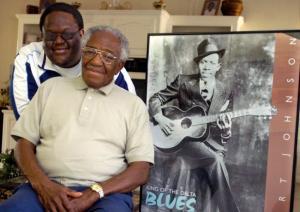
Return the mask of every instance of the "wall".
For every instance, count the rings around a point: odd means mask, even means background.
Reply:
[[[290,0],[286,1],[278,0],[244,0],[244,10],[243,15],[245,18],[245,23],[242,30],[265,30],[286,29],[300,29],[300,0]]]
[[[17,21],[15,15],[15,13],[24,12],[23,8],[25,7],[25,1],[11,0],[6,2],[0,2],[2,3],[0,9],[0,30],[1,28],[0,35],[0,47],[1,51],[0,56],[0,87],[3,86],[3,83],[8,80],[9,72],[9,68],[10,64],[14,57],[16,52],[17,27]]]
[[[288,0],[289,4],[285,1],[281,0],[244,0],[244,10],[242,15],[245,17],[245,23],[241,30],[262,30],[285,29],[300,29],[300,0]],[[2,1],[0,9],[0,29],[1,27],[0,36],[0,49],[2,50],[0,54],[0,88],[7,79],[8,81],[10,65],[14,58],[16,51],[17,27],[17,20],[14,14],[21,13],[25,13],[26,4],[30,4],[39,5],[39,0],[10,0],[8,1]],[[165,0],[167,6],[166,10],[171,14],[176,15],[199,15],[201,12],[204,0]],[[153,9],[152,4],[155,0],[126,0],[131,2],[133,9]],[[77,0],[83,4],[82,5],[81,9],[100,9],[100,0]],[[71,3],[74,0],[65,0],[65,2]],[[121,0],[123,3],[125,0]]]

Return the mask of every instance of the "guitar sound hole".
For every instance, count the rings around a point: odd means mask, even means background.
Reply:
[[[189,128],[192,124],[192,123],[191,119],[187,118],[184,118],[181,122],[181,127],[185,129]]]

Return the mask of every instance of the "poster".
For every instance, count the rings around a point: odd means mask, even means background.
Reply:
[[[140,208],[142,212],[156,211],[161,212],[177,211],[196,212],[232,212],[236,211],[249,212],[284,212],[292,211],[295,155],[297,127],[300,49],[300,31],[270,31],[268,32],[244,32],[207,34],[149,34],[148,42],[147,104],[150,116],[155,148],[155,164],[152,168],[148,183],[142,187]]]

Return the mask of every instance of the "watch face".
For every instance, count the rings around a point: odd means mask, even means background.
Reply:
[[[102,198],[104,196],[104,192],[102,186],[96,183],[90,186],[90,188],[94,191],[98,193],[99,193],[99,197]]]
[[[99,192],[101,189],[101,188],[98,184],[94,184],[91,186],[92,190]]]

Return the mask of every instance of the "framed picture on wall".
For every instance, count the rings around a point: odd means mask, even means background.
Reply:
[[[147,101],[155,149],[155,163],[151,170],[148,183],[142,187],[141,198],[141,212],[164,211],[194,211],[209,212],[213,211],[232,212],[244,211],[285,212],[292,211],[297,127],[299,94],[300,31],[267,31],[262,32],[199,33],[187,34],[149,34],[148,41]]]
[[[217,15],[220,7],[221,5],[221,0],[205,0],[202,11],[201,15]]]

